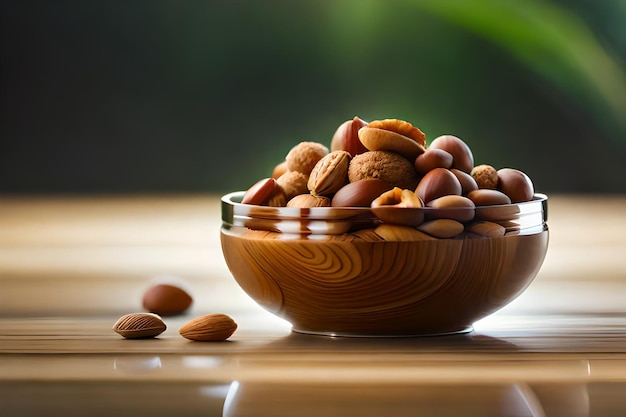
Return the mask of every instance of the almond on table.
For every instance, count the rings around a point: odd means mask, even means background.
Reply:
[[[158,315],[151,313],[131,313],[120,317],[113,327],[114,331],[127,339],[136,339],[153,338],[164,332],[166,329],[166,325]]]
[[[223,341],[229,338],[234,333],[238,326],[236,322],[228,315],[219,313],[213,313],[194,318],[183,325],[179,330],[180,335],[187,339],[195,341]]]

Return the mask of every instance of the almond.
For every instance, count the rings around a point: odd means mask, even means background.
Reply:
[[[158,315],[151,313],[131,313],[120,317],[113,327],[113,330],[125,338],[129,339],[142,338],[152,338],[157,336],[166,330],[166,325]]]
[[[179,330],[180,335],[190,340],[199,341],[222,341],[227,339],[234,333],[237,328],[237,324],[232,318],[225,314],[217,313],[213,313],[194,318],[183,325]]]

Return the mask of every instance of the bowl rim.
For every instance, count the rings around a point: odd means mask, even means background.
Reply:
[[[278,206],[280,207],[246,204],[240,203],[246,191],[234,191],[221,196],[222,210],[222,219],[226,221],[236,215],[272,219],[296,220],[300,219],[319,220],[331,220],[348,219],[356,217],[362,218],[369,217],[376,218],[375,212],[377,208],[367,207],[321,207],[305,208]],[[385,206],[381,208],[409,212],[421,213],[429,215],[444,211],[448,212],[453,211],[459,212],[473,210],[503,210],[514,207],[520,208],[520,213],[527,212],[540,204],[544,217],[543,222],[547,221],[547,207],[548,195],[541,193],[534,193],[532,200],[516,203],[493,205],[484,205],[473,207],[436,208],[426,206],[415,208]]]

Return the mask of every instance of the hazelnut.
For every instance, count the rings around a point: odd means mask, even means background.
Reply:
[[[287,170],[300,172],[308,176],[315,165],[315,164],[329,152],[327,147],[319,143],[315,142],[305,141],[298,144],[291,149],[286,156]]]
[[[478,188],[485,189],[497,189],[498,183],[498,174],[496,169],[490,165],[483,164],[477,166],[473,168],[470,174],[477,184]]]
[[[276,180],[277,184],[282,190],[287,201],[299,194],[309,193],[308,192],[307,184],[309,179],[308,175],[303,173],[299,171],[288,171]]]

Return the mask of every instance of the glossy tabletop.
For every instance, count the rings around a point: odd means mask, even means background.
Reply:
[[[366,416],[387,414],[397,416],[626,416],[626,197],[573,196],[549,196],[550,247],[544,265],[530,288],[510,305],[475,324],[475,331],[466,335],[414,338],[335,338],[291,333],[289,324],[260,309],[234,282],[222,257],[219,239],[220,207],[218,195],[171,195],[155,196],[0,197],[0,416],[98,415],[135,416]],[[145,289],[165,276],[174,277],[195,297],[191,310],[181,316],[165,317],[168,329],[155,340],[125,340],[111,330],[114,323],[123,314],[142,311],[141,298]],[[178,334],[178,328],[192,317],[215,312],[230,314],[240,326],[227,342],[200,343],[186,340]]]

